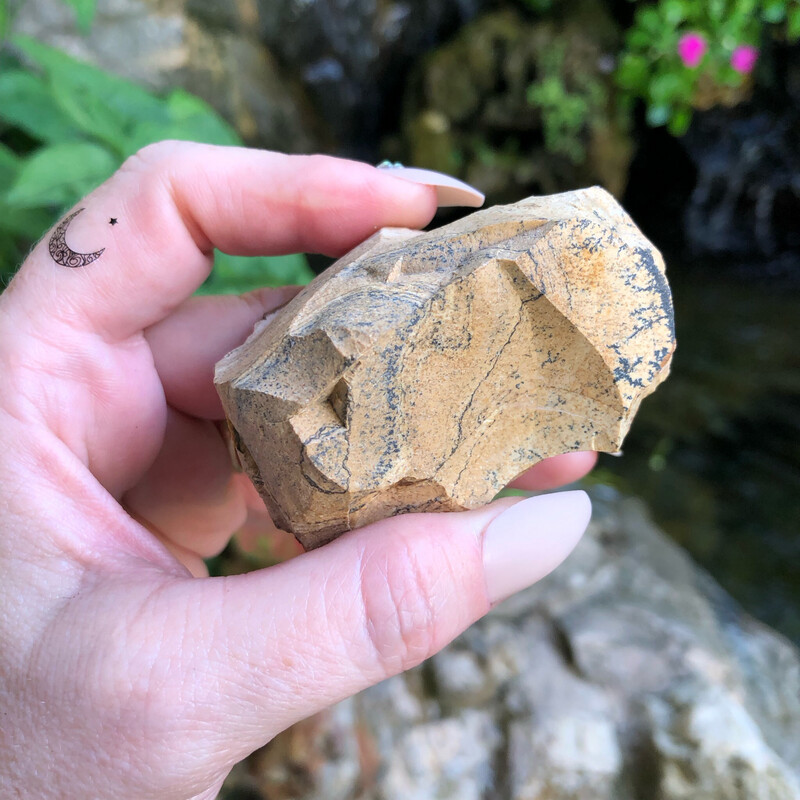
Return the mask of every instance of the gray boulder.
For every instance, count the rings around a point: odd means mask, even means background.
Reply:
[[[594,491],[595,515],[586,537],[564,566],[540,584],[508,601],[419,668],[385,682],[288,731],[234,770],[223,792],[223,798],[357,798],[361,800],[629,800],[800,800],[800,654],[790,643],[751,618],[650,521],[641,503],[604,488]]]

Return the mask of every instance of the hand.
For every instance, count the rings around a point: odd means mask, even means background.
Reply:
[[[0,786],[3,798],[213,798],[232,765],[295,721],[429,657],[504,597],[542,577],[567,556],[589,520],[588,499],[580,492],[501,502],[467,513],[394,517],[350,534],[323,548],[266,570],[229,578],[192,578],[244,522],[252,500],[241,476],[234,476],[215,422],[223,415],[211,381],[214,361],[245,338],[255,321],[287,298],[286,290],[264,290],[241,297],[188,299],[209,273],[214,246],[235,255],[311,251],[340,254],[385,225],[423,227],[436,211],[434,191],[361,164],[321,157],[288,157],[271,153],[165,142],[143,150],[83,201],[64,238],[77,253],[102,253],[91,263],[72,269],[55,262],[46,240],[39,243],[0,300]],[[519,482],[529,488],[546,488],[578,477],[592,467],[593,453],[545,461]]]

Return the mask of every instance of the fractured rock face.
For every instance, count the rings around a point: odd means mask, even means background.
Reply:
[[[276,524],[293,532],[306,547],[318,547],[343,532],[400,512],[467,509],[483,504],[518,475],[545,457],[577,450],[618,451],[641,400],[666,377],[675,343],[672,304],[661,257],[612,197],[598,187],[486,209],[431,232],[384,229],[338,261],[217,365],[216,380],[242,464],[265,500]]]

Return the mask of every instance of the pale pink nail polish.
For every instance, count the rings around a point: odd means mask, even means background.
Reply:
[[[453,177],[436,171],[411,167],[407,167],[389,162],[384,162],[377,167],[385,170],[394,177],[434,187],[436,189],[438,206],[442,207],[453,206],[481,207],[486,197],[472,186]]]
[[[491,522],[484,533],[483,558],[488,594],[493,605],[540,580],[562,563],[578,543],[587,526],[591,516],[591,501],[584,491],[568,491],[528,498],[508,508]]]

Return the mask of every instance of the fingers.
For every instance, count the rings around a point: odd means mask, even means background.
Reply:
[[[269,312],[285,304],[299,291],[300,287],[283,287],[276,289],[262,289],[240,296],[194,297],[181,304],[172,314],[146,331],[146,336],[151,348],[155,365],[162,383],[166,399],[170,406],[192,416],[207,419],[224,419],[224,413],[213,383],[214,365],[228,352],[242,343],[252,331],[256,322]]]
[[[515,501],[508,499],[477,511],[454,514],[409,515],[385,520],[347,535],[325,547],[269,569],[232,578],[183,584],[184,599],[174,605],[188,636],[175,656],[186,673],[202,675],[206,685],[190,688],[202,708],[218,708],[227,741],[237,741],[243,755],[286,726],[372,684],[415,665],[436,652],[499,601],[542,578],[564,560],[582,535],[590,517],[590,503],[584,492],[569,492]],[[192,655],[185,649],[193,640],[202,643]],[[214,641],[213,652],[205,644]]]
[[[197,572],[179,553],[185,551],[207,559],[221,552],[234,532],[243,525],[247,517],[247,499],[240,483],[236,480],[228,450],[214,423],[190,418],[171,409],[168,414],[163,446],[155,461],[141,480],[123,496],[123,504],[137,518],[159,533],[166,545],[178,545],[179,551],[172,550],[192,571]]]
[[[384,226],[422,227],[434,216],[437,196],[432,188],[402,180],[365,164],[320,156],[289,156],[263,151],[174,142],[152,145],[133,157],[108,181],[83,200],[75,217],[71,213],[34,250],[16,280],[15,296],[26,302],[28,314],[53,320],[54,316],[114,340],[122,340],[164,318],[200,285],[209,272],[213,247],[233,254],[254,255],[308,251],[340,254]],[[69,254],[92,254],[89,262],[71,269]]]
[[[596,464],[597,458],[597,453],[593,451],[583,451],[555,456],[540,462],[513,481],[508,487],[528,491],[540,491],[552,489],[578,480],[590,472]]]

